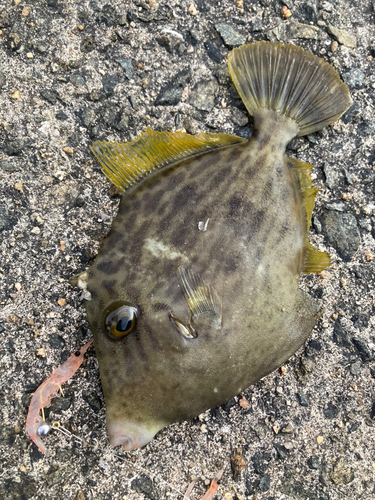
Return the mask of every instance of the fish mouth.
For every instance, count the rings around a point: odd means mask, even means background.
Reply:
[[[110,446],[114,447],[122,445],[126,451],[130,451],[146,445],[165,424],[155,425],[156,424],[147,425],[126,421],[117,420],[119,421],[112,421],[107,423]]]

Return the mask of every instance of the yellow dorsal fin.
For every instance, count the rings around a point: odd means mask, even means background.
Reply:
[[[91,150],[102,166],[102,171],[107,177],[120,191],[124,191],[129,187],[135,184],[152,172],[166,166],[204,152],[246,141],[240,137],[224,134],[201,133],[193,136],[183,132],[158,132],[147,129],[139,138],[128,143],[97,141],[92,144]]]
[[[303,205],[306,213],[307,234],[311,225],[311,217],[315,202],[315,197],[319,189],[311,186],[311,169],[314,167],[311,165],[293,158],[288,157],[287,160],[289,167],[293,169],[298,180],[302,196]],[[330,257],[328,252],[321,252],[310,244],[307,237],[306,245],[305,262],[303,272],[306,273],[318,273],[330,265]]]

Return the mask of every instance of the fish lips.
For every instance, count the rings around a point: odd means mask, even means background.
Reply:
[[[107,424],[109,440],[112,447],[120,446],[122,445],[127,452],[141,447],[147,444],[155,435],[158,431],[167,425],[167,423],[163,423],[141,424],[125,420],[111,420],[107,418]]]

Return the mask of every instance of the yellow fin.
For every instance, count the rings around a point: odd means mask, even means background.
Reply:
[[[336,70],[322,59],[292,44],[284,44],[260,41],[231,50],[228,60],[230,74],[238,92],[250,114],[253,115],[257,109],[269,110],[288,117],[296,121],[299,128],[298,136],[306,135],[318,130],[335,121],[350,107],[352,103],[347,85],[341,80]]]
[[[305,263],[303,271],[304,274],[313,273],[319,273],[331,264],[330,256],[328,252],[321,252],[314,247],[307,241],[307,245],[305,257]]]
[[[240,137],[224,134],[201,133],[193,136],[183,132],[158,132],[147,129],[139,138],[128,143],[97,141],[92,144],[91,150],[102,166],[103,172],[107,177],[120,191],[124,191],[155,170],[178,161],[215,149],[246,141]]]
[[[312,213],[318,188],[311,186],[311,177],[310,172],[313,166],[293,158],[286,157],[287,164],[295,173],[299,183],[300,190],[302,195],[302,199],[306,214],[307,234],[311,225],[311,221]],[[307,237],[306,246],[305,261],[303,273],[318,273],[330,265],[330,257],[328,252],[321,252],[310,244]]]

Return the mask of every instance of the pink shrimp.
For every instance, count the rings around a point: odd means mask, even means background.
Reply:
[[[223,474],[224,469],[221,469],[218,473],[216,477],[211,481],[211,484],[209,488],[205,494],[200,500],[212,500],[216,492],[220,485],[220,480]],[[189,486],[189,487],[184,496],[184,500],[186,499],[190,500],[190,495],[195,483],[196,482],[192,482]]]
[[[48,379],[42,383],[32,397],[29,408],[26,423],[27,434],[34,442],[42,453],[46,453],[47,450],[38,434],[38,429],[44,421],[40,415],[40,410],[50,404],[52,398],[57,396],[59,390],[62,384],[71,378],[78,369],[82,363],[84,358],[84,354],[94,341],[90,340],[78,351],[72,355],[61,365],[53,371]]]

